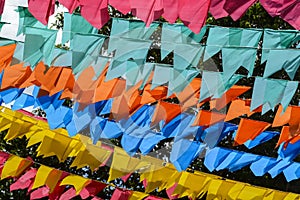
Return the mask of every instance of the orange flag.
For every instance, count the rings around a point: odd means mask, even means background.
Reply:
[[[199,98],[200,94],[200,90],[201,80],[202,79],[196,78],[191,81],[191,82],[181,93],[177,94],[177,98],[179,99],[181,106],[182,104],[182,109],[183,111],[192,106],[193,106],[197,105]]]
[[[160,101],[157,105],[154,112],[152,120],[152,124],[156,124],[160,122],[162,120],[164,120],[166,124],[172,120],[174,118],[181,113],[181,109],[180,105],[171,103],[167,103],[167,102]]]
[[[2,46],[0,48],[0,72],[2,72],[2,70],[11,65],[11,63],[14,53],[16,46],[16,44],[10,44],[12,45]]]
[[[209,111],[205,110],[200,110],[197,115],[195,120],[193,124],[193,126],[209,126],[224,120],[226,116],[225,114],[214,112]]]
[[[235,139],[234,139],[236,143],[240,145],[251,139],[252,140],[256,137],[262,132],[267,129],[270,125],[270,124],[266,122],[258,121],[242,118],[238,127],[238,128]]]
[[[300,107],[298,106],[291,106],[291,112],[289,124],[290,126],[290,132],[291,136],[293,136],[300,133]]]
[[[247,114],[249,116],[255,112],[253,112],[250,111],[250,105],[247,105],[247,101],[238,99],[233,101],[232,102],[230,106],[226,116],[225,121],[229,121],[242,115]]]
[[[283,128],[282,128],[280,136],[275,148],[276,148],[281,145],[281,143],[288,141],[290,137],[290,133],[289,126],[283,126]]]
[[[251,89],[251,87],[241,86],[234,85],[233,87],[228,90],[225,94],[223,94],[221,98],[219,98],[215,99],[210,102],[211,108],[215,108],[215,109],[219,110],[223,108],[230,102],[237,98],[239,96]]]
[[[272,127],[277,127],[282,126],[289,123],[292,109],[291,107],[287,107],[286,111],[283,113],[282,114],[283,109],[284,108],[280,105],[277,111],[272,124]]]
[[[21,63],[19,64],[18,64],[5,68],[4,71],[2,82],[1,89],[6,89],[11,87],[15,87],[17,88],[21,86],[30,76],[31,75],[31,71],[30,67],[23,67],[25,66]]]

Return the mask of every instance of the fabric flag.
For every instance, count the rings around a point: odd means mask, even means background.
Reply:
[[[211,0],[211,2],[210,6],[209,11],[215,19],[223,18],[224,17],[228,16],[228,14],[226,10],[224,9],[224,5],[226,1],[224,0]]]
[[[224,120],[226,116],[226,115],[221,113],[209,111],[204,110],[200,110],[197,115],[193,125],[196,126],[209,126]]]
[[[142,168],[148,165],[150,163],[141,161],[138,158],[130,157],[125,153],[127,152],[122,151],[118,148],[116,148],[115,147],[114,152],[112,163],[110,168],[108,182],[109,182],[117,178],[119,178],[126,175],[131,173],[138,169]]]
[[[63,172],[59,170],[55,169],[42,165],[41,165],[38,170],[36,174],[32,188],[33,189],[39,188],[40,187],[46,185],[48,186],[50,191],[48,192],[52,193],[56,186],[58,182],[61,178]]]
[[[71,40],[72,41],[74,36],[76,33],[89,34],[97,34],[98,30],[89,24],[81,15],[75,14],[64,13],[64,24],[62,38],[62,42],[63,44]]]
[[[105,37],[99,35],[85,34],[81,34],[77,33],[73,36],[73,40],[71,40],[72,56],[72,64],[73,74],[76,74],[81,72],[88,67],[94,62],[98,59],[101,49],[105,39]]]
[[[14,52],[16,48],[16,44],[10,44],[12,45],[2,46],[0,48],[0,71],[1,71],[7,67],[11,65],[11,62],[13,58]]]
[[[152,35],[157,29],[159,25],[159,23],[151,23],[149,27],[146,27],[144,23],[142,21],[134,20],[130,20],[118,18],[113,18],[112,22],[112,26],[110,34],[110,36],[122,37],[129,38],[147,40],[149,40]]]
[[[38,62],[39,62],[44,58],[46,64],[49,65],[51,64],[53,57],[52,58],[56,39],[56,35],[57,31],[48,29],[43,29],[28,27],[26,27],[25,31],[26,37],[25,35],[25,40],[23,58],[25,62],[30,62],[31,68],[35,69],[34,68]],[[34,1],[38,1],[36,0],[31,0]]]
[[[100,29],[107,23],[109,19],[108,6],[108,0],[80,0],[81,12],[82,17],[84,17],[90,24],[98,29]]]
[[[272,127],[277,127],[282,126],[289,123],[291,114],[292,108],[291,106],[287,107],[285,111],[283,113],[283,109],[282,105],[279,105],[278,109],[274,118],[272,125]]]
[[[198,142],[191,141],[184,139],[174,142],[170,156],[170,160],[174,165],[179,172],[187,169],[187,168],[190,164],[200,153],[204,151],[205,147],[205,145]]]
[[[117,187],[111,197],[111,199],[127,200],[130,198],[132,192],[130,191],[125,191],[127,190],[123,191],[119,189]]]
[[[37,170],[33,168],[29,170],[23,175],[19,178],[18,177],[17,181],[10,185],[10,191],[18,190],[23,189],[29,188],[30,186],[33,182],[35,178],[37,171]]]
[[[202,76],[202,83],[200,91],[200,102],[206,100],[211,97],[212,98],[219,98],[229,89],[243,76],[239,75],[234,75],[228,80],[224,80],[224,73],[220,72],[217,72],[203,71]]]
[[[74,175],[70,175],[66,177],[61,181],[60,185],[70,185],[74,186],[77,195],[92,181],[90,180],[80,176]]]
[[[31,14],[38,20],[43,24],[46,25],[48,24],[48,20],[51,15],[54,14],[55,4],[55,0],[47,0],[43,1],[35,0],[29,0],[28,3],[28,9]]]
[[[230,79],[235,72],[241,67],[244,67],[248,72],[248,77],[252,76],[256,59],[256,57],[257,49],[253,48],[230,48],[226,47],[228,48],[222,48],[222,64],[224,76],[225,81]],[[238,59],[232,59],[232,55],[236,55],[240,58]]]
[[[174,69],[180,70],[184,70],[190,67],[198,68],[197,67],[204,51],[204,47],[198,44],[176,44],[174,50]]]
[[[73,13],[76,8],[80,5],[79,0],[58,0],[60,4],[61,4],[69,10],[69,13]]]
[[[146,26],[149,26],[152,22],[160,17],[164,11],[162,1],[151,0],[146,2],[144,1],[142,2],[138,0],[130,0],[131,7],[131,11],[133,15],[139,18],[146,23]]]
[[[11,155],[5,163],[1,173],[1,178],[2,180],[9,177],[19,177],[32,163],[31,161],[24,158],[22,158],[17,156]]]
[[[179,9],[179,17],[185,25],[189,28],[195,33],[199,33],[206,21],[208,10],[209,10],[210,0],[190,0],[188,1],[178,1],[180,2]]]
[[[282,11],[288,7],[295,2],[294,1],[294,0],[279,1],[273,0],[260,0],[261,5],[266,9],[269,14],[273,17],[280,15]]]
[[[284,68],[291,80],[293,80],[298,69],[300,65],[300,50],[294,49],[283,49],[285,50],[279,49],[273,49],[269,51],[268,56],[268,61],[266,65],[263,77],[268,77]]]
[[[131,8],[130,1],[125,1],[113,0],[109,0],[109,4],[115,8],[119,11],[123,13],[125,15],[131,11]]]
[[[4,9],[5,1],[6,0],[1,0],[0,3],[0,17],[2,14]]]
[[[257,48],[259,42],[262,35],[262,30],[258,29],[247,29],[229,28],[213,26],[209,28],[209,32],[207,40],[207,45],[205,51],[204,57],[204,61],[208,60],[210,58],[220,51],[223,47],[252,47]]]
[[[244,0],[236,2],[237,1],[231,0],[226,0],[224,4],[224,11],[225,9],[229,16],[230,15],[232,19],[236,21],[237,20],[248,10],[248,8],[252,6],[256,1],[257,0]]]
[[[268,56],[268,55],[272,48],[273,49],[285,49],[291,47],[291,46],[295,40],[296,37],[299,32],[296,30],[280,30],[264,29],[263,39],[262,48],[262,54],[261,63],[263,63],[269,59]]]
[[[211,109],[215,108],[215,109],[219,110],[223,108],[228,104],[233,102],[238,99],[237,98],[237,97],[243,94],[249,90],[251,89],[251,87],[243,86],[239,86],[235,85],[227,91],[222,97],[212,100],[210,102]]]
[[[28,8],[22,7],[18,7],[19,17],[19,26],[17,36],[21,34],[21,33],[25,33],[25,27],[28,26],[38,28],[46,28],[46,26],[40,22],[35,18],[32,15],[28,10]]]
[[[204,164],[209,171],[211,172],[215,170],[220,164],[231,152],[230,150],[224,149],[222,148],[216,147],[206,152],[204,163]]]
[[[181,109],[180,105],[166,102],[160,101],[157,105],[152,118],[152,124],[156,124],[160,122],[160,121],[164,121],[164,124],[166,124],[168,123],[177,116],[181,113]]]
[[[261,157],[261,158],[251,164],[250,167],[251,171],[257,176],[262,176],[267,173],[270,169],[276,165],[279,161],[275,160],[277,159],[265,157]]]
[[[184,45],[185,44],[197,44],[201,41],[203,37],[206,32],[207,28],[205,27],[202,28],[200,33],[198,34],[193,33],[192,31],[182,24],[173,24],[163,23],[162,27],[161,40],[161,60],[162,60],[172,51],[178,46],[177,49],[180,47],[180,44]],[[199,44],[199,48],[201,47]]]
[[[298,1],[294,1],[293,4],[288,7],[282,12],[280,16],[291,25],[295,28],[295,29],[300,30],[300,15],[299,17],[298,12],[300,8],[300,3]]]
[[[236,135],[234,139],[235,142],[240,145],[251,139],[252,140],[256,138],[260,133],[267,129],[270,125],[269,123],[265,122],[258,121],[242,118],[238,127],[238,129]]]

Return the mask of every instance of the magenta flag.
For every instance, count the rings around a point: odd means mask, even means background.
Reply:
[[[69,13],[73,13],[76,8],[80,5],[79,0],[59,0],[59,4],[60,3],[69,10]]]

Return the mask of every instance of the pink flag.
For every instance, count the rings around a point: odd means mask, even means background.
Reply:
[[[6,0],[0,0],[0,15],[2,15],[4,7],[5,1]]]
[[[77,196],[76,193],[76,191],[73,187],[71,188],[65,192],[60,196],[59,200],[68,200],[73,198]]]
[[[300,1],[297,1],[292,5],[287,8],[283,11],[282,12],[280,16],[287,22],[295,28],[295,29],[300,30]]]
[[[177,21],[179,10],[179,0],[163,0],[163,3],[164,11],[162,15],[165,19],[171,23],[175,23],[176,19]]]
[[[283,10],[287,8],[292,4],[293,4],[298,0],[260,0],[260,3],[265,9],[272,17],[279,16]]]
[[[45,186],[43,187],[41,187],[37,189],[32,192],[31,191],[30,198],[31,199],[38,199],[49,196],[50,189],[48,188],[50,187]]]
[[[224,9],[224,5],[226,0],[211,0],[211,2],[209,10],[211,14],[212,14],[215,19],[223,18],[224,17],[228,16],[228,13]]]
[[[109,4],[119,11],[124,14],[126,14],[131,11],[130,3],[129,0],[109,0]]]
[[[148,27],[151,23],[152,22],[160,17],[163,13],[164,7],[163,9],[163,4],[161,0],[149,0],[145,1],[137,0],[130,0],[132,12],[133,15],[136,16],[146,23],[146,24]]]
[[[111,200],[128,200],[131,195],[131,192],[129,191],[123,191],[117,188],[116,188],[111,198]]]
[[[31,169],[28,171],[23,175],[14,183],[10,185],[10,191],[21,189],[23,189],[27,188],[33,183],[33,179],[35,178],[37,170],[35,169]]]
[[[80,197],[83,199],[85,199],[91,196],[95,196],[96,195],[101,191],[107,186],[106,184],[94,181],[93,181],[87,185],[80,193]]]
[[[80,0],[81,10],[81,15],[93,26],[99,29],[103,27],[109,20],[108,5],[108,0]]]
[[[238,0],[240,1],[232,0],[226,0],[225,5],[224,3],[224,8],[229,15],[230,15],[233,20],[238,20],[248,9],[250,7],[258,0]]]
[[[209,7],[210,3],[210,0],[181,0],[180,7],[180,11],[179,16],[180,18],[186,26],[190,28],[193,32],[198,33],[199,33],[203,25],[205,24]]]
[[[69,10],[69,13],[73,13],[76,8],[80,5],[78,0],[58,0],[59,2],[60,3]]]
[[[51,16],[54,12],[55,4],[55,0],[29,0],[28,3],[28,9],[31,14],[39,21],[45,25],[49,24],[48,23],[49,16]]]

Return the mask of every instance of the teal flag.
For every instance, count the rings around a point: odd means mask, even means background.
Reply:
[[[53,52],[53,59],[51,65],[52,66],[72,66],[72,53],[71,51],[59,48],[55,48]]]
[[[173,71],[173,67],[171,65],[161,64],[155,64],[154,75],[152,81],[151,90],[159,86],[166,85],[168,85],[170,80],[171,80],[172,73]]]
[[[267,61],[264,73],[264,77],[268,77],[277,72],[283,69],[287,72],[288,76],[293,80],[298,69],[300,65],[300,50],[298,49],[271,49],[273,50],[269,50],[268,55],[268,61]]]
[[[183,91],[198,74],[200,73],[198,69],[192,68],[191,69],[181,70],[173,69],[173,71],[171,74],[171,78],[169,82],[168,89],[168,96],[172,95],[173,93],[177,94]]]
[[[233,75],[229,80],[225,80],[224,78],[224,74],[221,72],[203,71],[202,76],[202,82],[200,90],[200,102],[209,98],[219,98],[229,89],[243,77],[243,75]]]
[[[182,24],[173,24],[163,23],[161,37],[161,60],[162,60],[170,53],[176,48],[176,45],[181,44],[199,44],[206,32],[206,26],[204,26],[201,30],[199,34],[194,33],[188,28]]]
[[[89,34],[95,34],[99,31],[95,28],[89,23],[80,15],[76,14],[64,13],[64,24],[63,29],[62,42],[63,44],[73,39],[73,38],[76,33]]]
[[[205,50],[204,61],[205,61],[213,56],[217,53],[223,48],[221,47],[253,47],[257,48],[259,42],[262,35],[262,30],[260,29],[252,29],[232,28],[220,27],[216,26],[213,26],[209,27],[209,32],[207,40],[207,46]]]
[[[46,28],[48,27],[44,25],[35,18],[32,15],[28,10],[28,8],[24,7],[18,7],[17,11],[19,14],[19,25],[18,29],[17,36],[21,34],[21,33],[25,33],[25,27],[30,26],[28,27],[42,28]]]
[[[256,77],[254,84],[252,96],[251,105],[250,107],[251,111],[257,108],[262,105],[263,105],[263,110],[262,114],[263,114],[270,110],[276,108],[274,107],[280,103],[283,107],[284,111],[286,109],[294,95],[298,87],[298,82],[294,81],[290,81],[277,79],[265,79],[261,77]]]
[[[195,68],[197,67],[202,56],[204,51],[204,47],[202,45],[198,44],[177,44],[175,45],[174,56],[174,69],[180,70],[184,70],[190,67],[194,67]]]
[[[84,34],[76,33],[71,41],[72,51],[72,65],[73,73],[76,74],[82,71],[86,68],[90,66],[93,62],[95,62],[100,55],[100,52],[103,44],[106,38],[105,36],[100,35],[88,34]]]
[[[26,35],[25,38],[23,57],[24,61],[27,62],[31,65],[31,68],[34,68],[38,62],[39,62],[43,59],[46,65],[50,65],[53,59],[53,52],[55,44],[57,33],[57,31],[48,29],[35,28],[31,27],[26,27],[25,32]]]
[[[224,74],[224,78],[225,80],[229,80],[236,71],[242,66],[248,70],[248,75],[251,77],[253,72],[256,59],[257,49],[253,48],[237,47],[229,47],[231,48],[225,47],[227,48],[222,48],[222,63]]]
[[[265,29],[264,32],[262,48],[262,54],[261,63],[263,63],[268,60],[269,60],[268,56],[270,51],[270,49],[274,49],[277,48],[282,49],[289,48],[293,43],[297,42],[297,33],[299,36],[299,31],[295,30],[277,30]],[[300,39],[299,37],[298,40]]]
[[[111,31],[110,36],[115,36],[127,38],[133,38],[140,39],[149,40],[152,35],[157,29],[159,25],[160,24],[155,22],[151,23],[149,27],[146,27],[145,23],[141,21],[137,20],[130,20],[118,18],[113,18]]]

